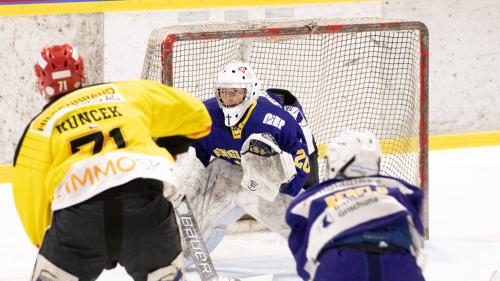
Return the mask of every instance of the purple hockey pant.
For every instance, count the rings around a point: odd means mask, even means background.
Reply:
[[[323,253],[318,260],[320,263],[316,271],[314,281],[425,281],[420,268],[416,263],[415,257],[408,253],[373,253],[352,249],[348,249],[332,248]]]

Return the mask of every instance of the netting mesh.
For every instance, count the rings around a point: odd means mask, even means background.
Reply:
[[[335,25],[319,22],[300,22],[217,24],[201,26],[178,26],[154,31],[150,39],[143,70],[142,78],[165,83],[189,92],[203,100],[213,97],[216,75],[230,60],[246,59],[254,69],[264,88],[283,88],[293,93],[302,104],[321,152],[324,144],[329,143],[341,130],[369,130],[380,138],[383,147],[382,174],[400,177],[414,184],[423,185],[426,175],[422,175],[421,165],[426,165],[426,146],[421,146],[420,137],[427,137],[423,115],[427,109],[421,107],[422,96],[421,69],[422,32],[420,25],[408,23],[394,24],[354,24],[335,21]],[[320,178],[326,178],[324,161],[320,159]],[[168,35],[176,41],[172,44],[165,40]]]

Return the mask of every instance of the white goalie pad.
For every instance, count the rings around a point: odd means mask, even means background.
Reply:
[[[238,220],[242,215],[246,213],[253,217],[261,224],[285,239],[289,236],[290,230],[284,219],[287,208],[293,198],[284,194],[278,194],[273,202],[269,202],[256,194],[241,186],[241,181],[243,177],[243,170],[241,166],[232,164],[222,159],[214,159],[205,169],[194,153],[190,153],[177,160],[176,174],[179,182],[179,190],[186,195],[198,227],[202,234],[209,252],[215,249],[224,236],[228,227]],[[190,256],[187,245],[185,245],[185,239],[181,239],[186,258]],[[183,222],[178,222],[179,226]]]
[[[267,134],[252,134],[243,144],[241,152],[241,163],[243,170],[243,178],[241,182],[241,186],[268,201],[273,201],[279,192],[280,184],[287,183],[296,175],[295,165],[292,156],[288,153],[280,149],[271,135]]]

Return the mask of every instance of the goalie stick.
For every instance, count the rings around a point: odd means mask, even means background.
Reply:
[[[198,227],[191,208],[185,196],[183,196],[179,205],[176,209],[180,222],[180,226],[182,230],[185,241],[193,259],[196,269],[202,281],[228,280],[229,281],[242,281],[245,279],[232,278],[219,276],[216,271],[200,231]]]

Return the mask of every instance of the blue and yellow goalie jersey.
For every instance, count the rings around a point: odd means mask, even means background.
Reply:
[[[176,180],[172,173],[173,158],[166,149],[158,147],[152,138],[158,137],[181,136],[191,139],[198,139],[209,134],[212,120],[202,102],[188,94],[152,81],[138,80],[103,84],[83,88],[68,94],[48,105],[44,109],[28,126],[16,150],[13,188],[16,207],[28,236],[35,245],[40,246],[43,235],[51,220],[51,212],[80,203],[108,189],[125,183],[136,178],[150,178],[176,184]]]
[[[281,192],[294,196],[297,195],[309,176],[310,172],[308,144],[306,139],[300,126],[293,116],[281,108],[272,103],[265,97],[260,96],[249,108],[240,122],[231,128],[224,125],[224,115],[215,98],[207,99],[204,103],[208,110],[213,121],[212,132],[207,136],[193,143],[198,159],[207,167],[211,156],[225,160],[232,164],[241,165],[241,159],[240,152],[243,144],[248,137],[255,133],[266,133],[272,135],[281,149],[291,154],[294,160],[295,167],[297,174],[287,185]]]

